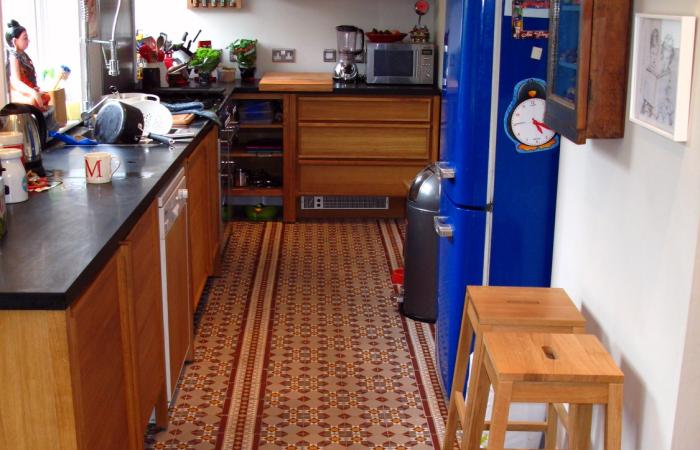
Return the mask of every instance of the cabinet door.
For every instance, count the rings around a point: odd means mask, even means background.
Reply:
[[[185,214],[180,214],[166,236],[165,244],[166,248],[166,271],[168,307],[169,373],[169,390],[172,395],[183,366],[192,344],[193,324],[192,304],[189,297],[190,287],[188,282],[189,278],[187,260],[187,223]]]
[[[76,424],[78,432],[78,441],[80,449],[122,450],[133,447],[129,444],[129,428],[125,366],[122,352],[123,344],[120,316],[120,294],[117,259],[116,255],[108,262],[85,292],[71,307],[68,314],[68,325],[70,360],[76,404]]]
[[[211,220],[207,161],[206,140],[203,140],[187,159],[186,175],[189,194],[188,199],[188,210],[190,245],[190,268],[192,287],[192,295],[193,309],[196,309],[208,276],[211,270],[211,261],[210,236],[211,232],[210,221]]]
[[[210,259],[213,265],[211,270],[215,270],[218,265],[217,260],[220,249],[220,245],[222,237],[221,214],[221,190],[219,168],[220,160],[217,135],[219,130],[215,128],[206,136],[205,141],[207,148],[207,159],[209,174],[208,180],[209,186],[209,198],[211,239],[209,243],[210,255]]]
[[[122,313],[123,327],[129,330],[127,350],[129,357],[127,363],[132,377],[134,414],[136,418],[136,436],[142,436],[148,423],[153,407],[165,408],[165,367],[160,259],[157,208],[153,203],[132,230],[121,248],[126,295]]]

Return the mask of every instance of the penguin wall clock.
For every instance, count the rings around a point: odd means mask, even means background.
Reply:
[[[505,131],[509,138],[514,142],[516,149],[519,153],[530,153],[555,149],[559,144],[559,135],[553,130],[544,124],[546,90],[544,81],[536,78],[530,78],[521,81],[515,86],[512,100],[506,111],[504,122]]]

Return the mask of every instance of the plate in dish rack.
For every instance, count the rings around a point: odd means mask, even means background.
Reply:
[[[169,132],[173,124],[173,118],[171,112],[164,106],[158,102],[149,100],[143,100],[138,102],[132,103],[132,106],[136,107],[142,112],[144,119],[144,135],[148,133],[161,134],[165,134]]]

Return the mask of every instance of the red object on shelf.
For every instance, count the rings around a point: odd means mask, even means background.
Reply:
[[[198,43],[198,48],[211,48],[211,44],[212,45],[210,40],[200,40]]]
[[[392,284],[401,285],[403,285],[404,281],[404,268],[398,268],[400,269],[395,269],[392,273],[391,278]]]
[[[389,43],[402,41],[407,35],[407,33],[396,33],[388,34],[382,33],[366,32],[366,36],[370,42],[379,43]]]

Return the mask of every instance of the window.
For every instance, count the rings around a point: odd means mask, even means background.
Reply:
[[[79,0],[0,0],[3,42],[6,49],[5,37],[6,25],[13,18],[26,28],[30,41],[27,53],[32,59],[37,73],[37,82],[43,90],[51,90],[55,84],[49,73],[53,70],[56,77],[60,72],[60,66],[64,65],[72,69],[69,79],[60,83],[66,92],[66,100],[68,104],[75,103],[78,114],[81,101],[81,68],[80,45]]]

